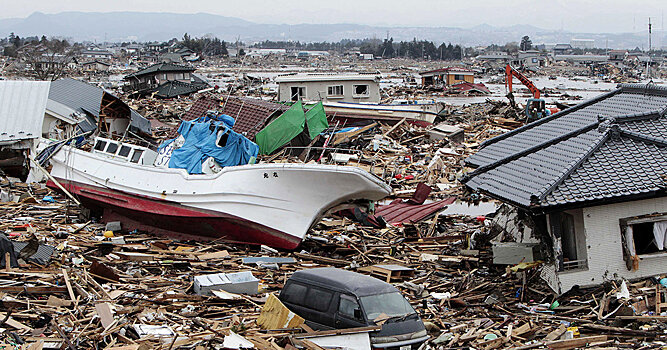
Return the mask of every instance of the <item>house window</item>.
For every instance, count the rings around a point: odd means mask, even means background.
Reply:
[[[369,94],[369,85],[355,85],[353,86],[354,96],[368,96]]]
[[[328,86],[327,96],[342,96],[344,95],[343,90],[343,85],[337,85],[335,86]]]
[[[464,75],[460,74],[455,74],[454,76],[454,80],[464,80]]]
[[[663,220],[655,221],[639,222],[628,224],[626,230],[626,243],[631,254],[639,256],[660,253],[667,251],[667,220],[661,219]]]
[[[291,87],[290,92],[291,90],[290,96],[290,100],[293,101],[297,101],[302,99],[305,98],[306,92],[306,88],[304,87]]]
[[[579,270],[587,268],[587,262],[586,239],[583,221],[583,213],[581,209],[550,214],[549,217],[551,232],[554,237],[560,244],[555,247],[557,254],[559,271]]]

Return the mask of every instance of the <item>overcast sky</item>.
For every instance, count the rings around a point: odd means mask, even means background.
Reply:
[[[577,32],[629,32],[646,30],[648,17],[652,17],[655,31],[664,29],[664,13],[667,8],[667,0],[467,0],[297,0],[77,0],[0,0],[0,18],[23,18],[34,12],[55,13],[67,11],[101,12],[124,11],[189,13],[203,12],[240,18],[259,23],[289,24],[308,23],[350,23],[397,26],[437,26],[470,27],[485,23],[497,26],[505,26],[517,24],[528,24],[547,29],[560,29]]]

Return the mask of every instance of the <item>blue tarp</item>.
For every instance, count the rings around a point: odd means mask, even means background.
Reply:
[[[234,123],[234,119],[226,114],[217,117],[209,115],[195,120],[182,122],[177,132],[185,138],[185,142],[183,146],[173,151],[169,164],[169,168],[182,168],[187,170],[189,174],[202,174],[202,162],[212,156],[221,167],[253,163],[257,156],[259,149],[258,145],[231,129]],[[218,132],[224,133],[221,139],[222,146],[217,145]],[[175,140],[171,139],[161,144],[159,148],[162,149]]]

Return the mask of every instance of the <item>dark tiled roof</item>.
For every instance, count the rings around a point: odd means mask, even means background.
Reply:
[[[162,98],[171,98],[183,95],[187,95],[198,91],[206,87],[208,85],[204,83],[188,83],[175,80],[171,81],[168,81],[162,84],[155,89],[156,96]]]
[[[620,88],[609,93],[597,97],[559,113],[524,126],[482,143],[480,151],[465,160],[467,164],[473,167],[477,167],[485,165],[519,152],[523,150],[577,129],[585,125],[596,122],[598,117],[614,117],[642,113],[664,109],[667,105],[667,91],[661,88],[645,89],[645,85],[625,84]]]
[[[665,192],[667,184],[667,88],[642,85],[621,85],[619,89],[555,115],[533,123],[491,140],[476,154],[467,160],[468,164],[478,168],[463,179],[468,187],[526,208],[546,207],[604,200],[636,195],[649,196]]]
[[[236,132],[243,134],[248,138],[253,140],[256,133],[260,131],[271,117],[287,110],[290,106],[252,98],[240,97],[224,97],[218,98],[210,96],[206,96],[196,101],[190,109],[185,114],[183,120],[190,120],[204,116],[208,110],[216,110],[220,112],[231,116],[235,118],[236,122],[233,128]]]
[[[171,63],[158,63],[150,66],[146,68],[133,73],[126,76],[124,79],[128,79],[128,78],[141,76],[158,72],[194,72],[195,68],[187,66],[179,65]]]

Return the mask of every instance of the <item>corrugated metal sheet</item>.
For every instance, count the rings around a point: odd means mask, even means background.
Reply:
[[[97,117],[99,116],[104,90],[85,82],[69,78],[53,81],[49,95],[49,99],[57,102],[79,112],[87,111]]]
[[[448,205],[454,202],[457,199],[452,197],[443,200],[421,205],[417,205],[404,202],[397,200],[387,205],[379,206],[374,214],[377,216],[382,216],[385,220],[387,222],[391,224],[414,223],[418,222],[427,217],[434,214],[443,209]]]
[[[49,100],[54,101],[48,105],[51,107],[57,107],[59,103],[61,108],[60,112],[53,110],[52,111],[58,113],[69,113],[60,115],[67,116],[72,112],[61,107],[66,107],[74,111],[81,113],[89,113],[99,119],[103,96],[105,92],[103,89],[88,83],[70,78],[66,78],[52,82],[49,94]],[[147,134],[151,133],[150,126],[150,122],[137,112],[130,108],[130,112],[131,126],[137,130]],[[114,98],[122,102],[117,96],[107,92]]]
[[[0,81],[0,142],[7,142],[38,138],[41,134],[45,111],[50,87],[50,82],[33,81]]]

